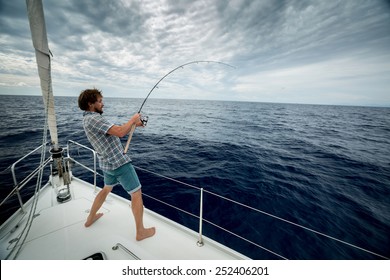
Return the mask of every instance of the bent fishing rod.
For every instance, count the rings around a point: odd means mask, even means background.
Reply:
[[[186,66],[191,64],[206,63],[215,63],[226,66],[230,67],[235,68],[235,67],[226,63],[218,61],[214,61],[209,60],[205,61],[192,61],[181,65],[177,67],[170,71],[161,78],[152,88],[147,95],[140,107],[138,111],[139,114],[150,95],[153,91],[158,86],[161,81],[174,72],[179,69],[183,69]],[[129,136],[124,150],[124,154],[126,154],[128,150],[136,125],[134,124],[133,124],[129,133]],[[141,120],[144,126],[145,126],[147,122],[147,118],[141,118]]]

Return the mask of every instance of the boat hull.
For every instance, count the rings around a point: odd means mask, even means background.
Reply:
[[[156,235],[142,241],[136,241],[134,221],[131,210],[131,201],[112,193],[107,198],[100,210],[104,215],[91,226],[86,228],[84,224],[93,201],[99,189],[88,183],[73,176],[70,186],[71,199],[63,204],[57,201],[58,188],[55,183],[58,178],[51,179],[41,190],[34,217],[26,239],[15,259],[68,260],[74,260],[85,259],[95,255],[104,259],[122,260],[127,259],[163,260],[182,259],[248,259],[245,256],[229,248],[206,237],[203,237],[204,246],[197,246],[198,234],[187,228],[148,209],[144,211],[144,226],[156,226]],[[33,204],[32,199],[25,204],[26,214],[19,210],[0,227],[0,234],[5,237],[1,240],[1,259],[14,258],[15,253],[10,253],[25,226],[30,208]],[[20,247],[19,243],[14,252]]]

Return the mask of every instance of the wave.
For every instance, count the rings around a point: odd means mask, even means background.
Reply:
[[[390,204],[387,198],[390,197],[390,108],[376,108],[233,102],[170,100],[160,100],[150,99],[145,109],[149,119],[147,127],[135,131],[129,152],[135,165],[242,202],[248,205],[380,253],[389,256],[390,240]],[[205,194],[205,215],[212,221],[217,220],[228,228],[249,235],[251,239],[291,259],[370,259],[375,257],[304,232],[300,229],[269,217],[250,213],[243,216],[240,207],[227,207],[224,203]],[[41,114],[39,100],[32,98],[38,107],[23,115],[15,115],[16,106],[11,98],[0,97],[2,102],[9,108],[1,113],[8,124],[0,127],[1,169],[5,169],[26,152],[30,151],[42,141],[42,129],[41,120],[34,122],[32,116]],[[138,173],[145,192],[192,212],[198,211],[198,192],[161,179],[139,169]],[[58,122],[60,142],[65,145],[68,138],[89,146],[81,125],[82,115],[75,98],[62,97],[57,104]],[[124,123],[131,115],[128,104],[136,104],[131,100],[109,98],[106,102],[105,116],[116,123]],[[265,252],[258,252],[205,225],[205,234],[219,238],[254,258],[262,259],[275,258]],[[191,227],[196,228],[196,222],[172,211],[146,198],[145,204],[154,210]],[[2,191],[14,183],[2,176]],[[26,170],[33,162],[27,162],[19,167]],[[25,102],[33,102],[27,97],[19,97]],[[85,180],[91,180],[86,174],[79,174]],[[18,123],[27,120],[29,125]],[[8,129],[11,122],[15,129]],[[101,177],[98,182],[103,185]]]

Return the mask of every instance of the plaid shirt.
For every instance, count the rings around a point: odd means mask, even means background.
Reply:
[[[84,113],[83,124],[86,135],[89,141],[97,153],[99,161],[100,168],[104,171],[105,170],[113,170],[131,161],[130,157],[126,154],[123,154],[123,147],[121,143],[120,138],[116,136],[107,134],[108,130],[114,125],[107,120],[100,114],[96,112],[92,112],[86,111]]]

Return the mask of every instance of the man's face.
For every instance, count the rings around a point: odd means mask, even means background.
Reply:
[[[92,107],[92,111],[97,112],[101,114],[103,113],[103,108],[104,106],[103,99],[102,97],[98,97],[97,101],[94,103],[93,103],[91,107]]]

